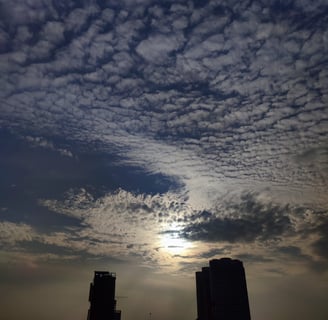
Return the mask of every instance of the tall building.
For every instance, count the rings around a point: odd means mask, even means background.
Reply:
[[[105,271],[95,271],[93,283],[90,284],[90,288],[89,297],[90,307],[88,312],[88,316],[87,320],[121,320],[121,311],[116,309],[115,290],[116,274]]]
[[[209,261],[209,267],[205,267],[200,271],[196,272],[197,313],[198,315],[198,320],[250,320],[250,313],[247,290],[245,273],[243,265],[241,261],[228,258],[222,258]]]

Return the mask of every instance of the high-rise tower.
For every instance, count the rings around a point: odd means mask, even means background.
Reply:
[[[198,320],[250,320],[250,314],[246,281],[245,273],[243,265],[241,261],[228,258],[222,258],[209,261],[209,267],[202,268],[202,271],[196,272],[197,307]]]
[[[121,311],[117,310],[116,309],[115,290],[116,274],[105,271],[95,271],[93,283],[90,284],[90,290],[89,295],[90,307],[88,312],[88,316],[87,320],[121,320]]]

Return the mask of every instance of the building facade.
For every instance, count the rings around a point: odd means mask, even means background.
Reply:
[[[116,311],[115,289],[116,277],[115,273],[111,273],[106,271],[95,271],[93,283],[90,284],[89,298],[90,306],[87,320],[121,320],[121,311],[117,310]]]
[[[245,273],[243,265],[241,261],[228,258],[210,260],[208,267],[202,268],[202,271],[196,272],[196,282],[197,308],[198,320],[251,320],[250,313]]]

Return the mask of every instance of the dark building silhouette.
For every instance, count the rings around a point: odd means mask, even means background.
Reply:
[[[250,313],[247,290],[245,273],[243,265],[241,261],[228,258],[222,258],[209,261],[209,267],[202,268],[202,271],[196,272],[197,313],[198,315],[198,320],[250,320]]]
[[[88,316],[87,320],[121,320],[121,311],[116,309],[115,290],[116,274],[105,271],[95,271],[93,283],[90,284],[90,290],[89,295],[90,307],[88,312]]]

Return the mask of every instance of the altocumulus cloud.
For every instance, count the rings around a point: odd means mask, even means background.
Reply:
[[[298,233],[308,237],[303,249],[324,258],[327,199],[327,123],[328,73],[326,68],[328,11],[326,1],[289,1],[285,3],[268,1],[123,1],[119,2],[81,1],[20,0],[1,3],[0,42],[0,79],[1,127],[13,135],[24,137],[27,143],[79,161],[78,154],[97,152],[117,155],[117,166],[130,166],[148,174],[172,177],[179,187],[176,193],[148,193],[119,190],[98,197],[87,192],[69,193],[69,187],[63,192],[65,200],[44,196],[36,196],[38,203],[52,211],[77,219],[81,225],[39,239],[59,245],[102,254],[117,252],[123,247],[130,250],[144,248],[145,256],[154,246],[144,242],[142,235],[155,234],[168,230],[173,222],[178,224],[181,236],[193,241],[226,242],[238,247],[238,242],[267,243],[289,239],[283,246],[293,246]],[[242,197],[246,190],[260,194],[258,201],[250,196]],[[14,228],[34,228],[27,223]],[[224,202],[227,195],[232,204]],[[306,217],[307,211],[315,222]]]
[[[158,195],[135,194],[120,189],[115,194],[108,194],[95,200],[85,189],[76,191],[72,190],[66,195],[66,200],[62,202],[55,200],[40,200],[41,205],[61,214],[72,216],[80,220],[80,227],[65,231],[66,239],[62,239],[63,232],[58,234],[62,235],[57,238],[57,232],[49,236],[44,235],[44,242],[73,249],[78,249],[92,255],[102,255],[116,257],[127,257],[131,254],[137,255],[141,252],[151,260],[156,258],[155,262],[162,263],[162,261],[158,261],[159,257],[155,256],[160,248],[160,234],[172,225],[176,225],[185,220],[187,215],[191,215],[191,209],[178,197],[174,194]]]
[[[40,199],[40,204],[57,213],[70,216],[79,220],[79,224],[57,231],[44,233],[26,224],[1,223],[2,232],[1,241],[14,250],[18,251],[29,243],[43,253],[56,250],[65,258],[101,256],[116,259],[128,259],[132,256],[155,265],[166,266],[173,261],[171,256],[164,251],[162,237],[166,235],[182,238],[195,243],[207,243],[207,246],[200,245],[192,254],[176,254],[173,258],[175,262],[179,262],[182,269],[185,264],[193,264],[197,261],[220,254],[233,254],[250,262],[258,261],[264,263],[278,261],[288,256],[289,263],[293,262],[299,267],[299,263],[315,270],[325,270],[327,266],[327,257],[324,244],[328,240],[325,231],[328,216],[327,212],[315,212],[303,207],[280,206],[263,201],[256,194],[245,194],[235,204],[223,198],[220,206],[208,211],[197,211],[186,205],[183,196],[178,197],[174,194],[138,195],[122,190],[96,199],[85,190],[72,190],[67,193],[64,201]],[[57,259],[58,255],[51,255],[47,258]]]

